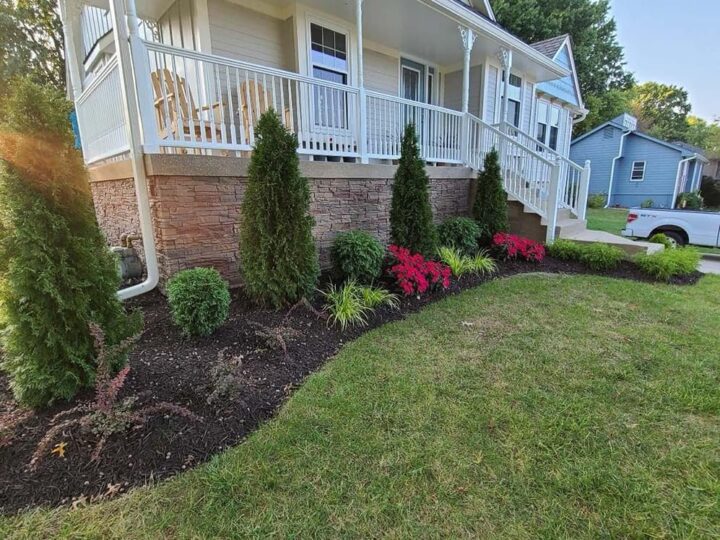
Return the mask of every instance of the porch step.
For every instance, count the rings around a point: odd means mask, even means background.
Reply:
[[[645,242],[635,241],[616,235],[602,231],[584,230],[583,231],[560,237],[580,243],[604,243],[613,245],[623,250],[629,255],[635,255],[639,253],[646,253],[651,254],[665,249],[662,245]]]

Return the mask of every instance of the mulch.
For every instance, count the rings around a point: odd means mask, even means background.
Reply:
[[[542,263],[500,262],[498,273],[490,277],[467,277],[460,281],[454,280],[450,288],[423,296],[402,298],[400,310],[379,309],[365,328],[351,328],[344,332],[332,327],[306,306],[300,305],[291,310],[271,311],[257,308],[243,296],[242,291],[234,291],[230,319],[210,338],[185,340],[172,322],[163,296],[156,291],[132,302],[145,315],[145,331],[129,357],[130,373],[120,397],[137,396],[139,406],[165,401],[181,405],[203,418],[202,423],[184,417],[156,416],[143,426],[111,437],[96,462],[89,459],[98,440],[93,434],[70,428],[57,440],[67,443],[64,458],[49,454],[33,472],[28,466],[37,445],[47,431],[54,415],[93,397],[91,392],[79,397],[74,404],[66,404],[32,415],[17,426],[9,442],[0,431],[0,513],[10,514],[29,507],[77,504],[112,497],[133,487],[164,479],[203,463],[219,452],[238,444],[263,423],[270,419],[306,377],[319,369],[349,341],[374,328],[417,311],[427,304],[476,286],[488,280],[529,272],[588,274],[582,264],[546,258]],[[237,393],[226,399],[208,400],[217,386],[211,373],[220,358],[233,363]],[[652,281],[628,261],[614,271],[599,275],[642,281]],[[16,411],[6,378],[0,374],[0,416]],[[695,284],[703,274],[698,273],[673,282],[682,285]]]

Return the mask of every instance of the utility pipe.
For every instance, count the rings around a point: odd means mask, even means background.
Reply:
[[[145,281],[137,285],[118,291],[119,300],[126,300],[149,292],[158,286],[159,272],[148,190],[148,184],[143,157],[142,134],[139,121],[140,113],[132,73],[132,58],[130,53],[128,29],[134,36],[138,31],[138,21],[134,0],[127,0],[127,24],[126,26],[123,0],[109,0],[110,10],[114,33],[117,58],[120,71],[122,92],[132,168],[139,213],[140,229],[143,243],[147,276]]]
[[[678,164],[678,170],[676,176],[676,180],[674,188],[673,198],[671,204],[671,209],[674,209],[676,207],[677,199],[679,192],[679,186],[681,177],[681,173],[684,164],[696,159],[696,156],[692,156],[681,160]]]
[[[615,172],[617,161],[623,157],[624,151],[624,147],[627,136],[633,132],[631,131],[627,131],[622,134],[620,144],[619,150],[619,154],[613,159],[608,190],[607,202],[604,208],[609,208],[611,204],[612,191],[614,182]]]

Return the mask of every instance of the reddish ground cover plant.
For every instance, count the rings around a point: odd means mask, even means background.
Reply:
[[[407,248],[391,245],[388,249],[396,261],[389,269],[389,273],[403,292],[407,295],[420,294],[424,293],[434,286],[439,286],[446,289],[450,286],[451,271],[449,267],[441,263],[424,259],[423,255],[411,253]]]
[[[125,431],[132,426],[141,426],[156,414],[171,414],[198,421],[202,419],[186,408],[172,403],[162,402],[134,410],[134,406],[138,398],[134,396],[119,401],[118,396],[131,369],[127,365],[113,377],[110,371],[113,359],[123,354],[139,339],[139,335],[131,337],[114,347],[106,348],[104,333],[98,325],[90,324],[90,332],[94,339],[97,356],[97,373],[95,385],[96,393],[94,402],[83,404],[57,414],[51,421],[52,426],[38,444],[30,463],[30,469],[36,469],[42,459],[50,453],[57,453],[62,457],[65,451],[65,443],[61,442],[49,453],[49,449],[60,433],[74,426],[92,431],[99,438],[90,460],[97,461],[105,444],[111,435]]]
[[[545,247],[541,244],[530,239],[523,237],[506,233],[498,233],[493,236],[492,245],[493,250],[501,259],[508,260],[521,259],[530,262],[541,262],[545,256]]]

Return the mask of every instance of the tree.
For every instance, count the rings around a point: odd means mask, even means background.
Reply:
[[[319,263],[312,235],[314,221],[309,212],[310,192],[307,179],[301,176],[297,151],[298,143],[296,136],[286,131],[275,111],[271,110],[261,116],[256,130],[257,139],[249,168],[249,179],[241,209],[240,250],[241,270],[247,291],[256,301],[278,307],[300,300],[314,290],[319,274]]]
[[[584,97],[600,96],[610,89],[625,89],[633,84],[633,77],[625,68],[623,47],[618,43],[616,22],[610,15],[610,5],[608,0],[496,0],[492,3],[494,11],[500,24],[527,42],[532,43],[567,33],[572,39],[578,77]]]
[[[602,124],[617,117],[622,114],[630,111],[630,102],[631,96],[627,90],[611,89],[602,94],[585,96],[585,105],[589,112],[586,118],[575,126],[575,133],[579,135],[585,133]]]
[[[9,81],[18,76],[27,76],[41,84],[49,84],[62,91],[65,89],[65,70],[63,33],[56,0],[0,0],[0,93],[9,87]]]
[[[485,156],[483,169],[479,174],[476,195],[473,206],[473,216],[478,223],[482,231],[482,240],[487,243],[496,233],[508,231],[508,220],[507,197],[503,184],[498,152],[494,149]]]
[[[720,155],[720,122],[716,120],[715,122],[711,123],[695,116],[690,115],[688,118],[688,126],[686,142],[703,149],[711,156],[716,156]]]
[[[668,141],[684,141],[688,133],[688,116],[691,109],[687,91],[681,87],[654,82],[647,82],[633,88],[630,94],[630,110],[637,117],[640,129],[655,137]]]
[[[86,170],[81,156],[74,148],[68,117],[70,105],[58,90],[20,79],[13,86],[0,115],[0,286],[0,320],[5,327],[2,336],[3,359],[0,366],[8,374],[15,397],[23,404],[38,407],[60,400],[70,400],[80,389],[93,387],[96,371],[94,340],[88,325],[95,324],[103,331],[108,347],[114,347],[136,333],[140,326],[139,317],[126,314],[116,294],[120,281],[116,263],[97,224]],[[120,354],[111,367],[117,370],[125,359]]]
[[[421,158],[414,124],[407,124],[402,141],[401,155],[398,167],[394,177],[390,215],[391,237],[393,244],[409,249],[412,253],[420,253],[427,257],[434,256],[437,248],[437,231],[433,223],[433,218],[429,195],[429,179],[425,170],[425,164]]]

